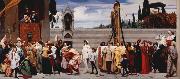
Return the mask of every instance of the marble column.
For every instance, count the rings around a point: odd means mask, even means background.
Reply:
[[[19,36],[18,27],[18,5],[15,6],[7,10],[5,10],[5,24],[4,22],[5,26],[5,34],[6,34],[8,39],[14,42],[15,40],[16,42],[16,38]],[[7,5],[11,0],[5,0],[5,4]]]
[[[176,33],[177,39],[176,37],[177,45],[176,43],[177,47],[178,56],[177,69],[177,76],[180,77],[180,0],[176,0],[177,2],[176,1],[177,5],[177,14],[176,12],[177,16],[177,26]]]

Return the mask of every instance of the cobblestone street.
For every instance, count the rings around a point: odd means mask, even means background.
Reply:
[[[80,74],[78,75],[68,75],[64,73],[61,73],[60,75],[58,74],[57,74],[53,75],[55,74],[49,75],[39,74],[35,76],[34,76],[30,79],[168,79],[165,77],[163,77],[167,74],[165,73],[156,73],[142,74],[144,75],[140,74],[134,75],[130,75],[126,77],[122,77],[121,74],[116,74],[118,75],[112,74],[100,73],[101,75],[98,74],[98,75],[88,73],[84,74],[86,73],[83,73],[82,68],[80,70]],[[14,77],[4,77],[4,74],[0,74],[0,79],[11,79]],[[171,78],[167,78],[170,79],[180,79],[177,77],[169,77]],[[20,79],[23,79],[20,74],[18,78]]]

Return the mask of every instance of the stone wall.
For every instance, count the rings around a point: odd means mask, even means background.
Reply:
[[[88,40],[90,43],[91,47],[95,47],[96,48],[102,41],[104,42],[108,42],[110,38],[111,34],[111,29],[75,29],[73,35],[72,39],[73,43],[73,47],[80,51],[82,48],[83,44],[83,40]],[[153,42],[157,41],[155,39],[155,37],[158,35],[162,33],[163,34],[167,34],[167,31],[170,30],[175,31],[175,29],[123,29],[125,41],[128,42],[135,42],[139,39],[145,40],[149,40]],[[62,37],[62,33],[61,29],[51,29],[50,32],[50,40],[53,41],[54,41],[56,33],[61,39]]]

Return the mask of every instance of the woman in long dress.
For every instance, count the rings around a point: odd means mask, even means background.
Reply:
[[[62,62],[62,52],[63,44],[62,40],[59,40],[56,45],[56,49],[57,48],[55,55],[56,53],[56,70],[57,68],[59,75],[61,71],[62,73],[62,68],[61,64]]]
[[[147,41],[144,41],[143,44],[143,46],[141,46],[142,56],[142,69],[141,74],[148,74],[150,71],[150,67],[148,66],[150,66],[148,53],[149,53],[148,49],[149,51],[149,47]]]
[[[88,41],[86,40],[84,40],[84,45],[82,51],[82,57],[85,68],[84,69],[84,73],[88,73],[89,71],[89,66],[88,68],[89,60],[88,56],[91,51],[92,51]]]
[[[128,42],[127,47],[127,53],[129,61],[129,73],[132,74],[132,73],[136,73],[134,59],[135,61],[135,54],[134,47],[130,44],[132,43]]]
[[[135,51],[135,62],[134,60],[136,72],[139,73],[141,72],[141,65],[142,61],[141,50],[140,44],[141,40],[138,40],[136,43],[135,47],[134,45]]]
[[[50,62],[49,53],[50,49],[49,51],[49,45],[48,47],[47,42],[43,48],[42,59],[42,70],[43,74],[51,74],[52,73],[52,69],[50,68],[52,68]]]
[[[51,53],[49,54],[50,58],[50,60],[52,68],[53,74],[55,74],[56,62],[55,63],[56,55],[56,51],[57,49],[54,44],[53,47],[52,45],[50,51],[51,49]]]

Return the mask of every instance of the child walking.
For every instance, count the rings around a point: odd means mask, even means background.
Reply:
[[[94,68],[96,71],[95,75],[96,74],[97,76],[98,72],[95,62],[96,64],[96,57],[97,59],[96,50],[95,48],[92,48],[92,52],[89,54],[89,58],[92,68],[92,72],[89,74],[94,74]]]
[[[123,77],[128,76],[128,72],[129,60],[127,58],[126,54],[123,54],[122,57],[121,61],[122,71],[121,73]]]

